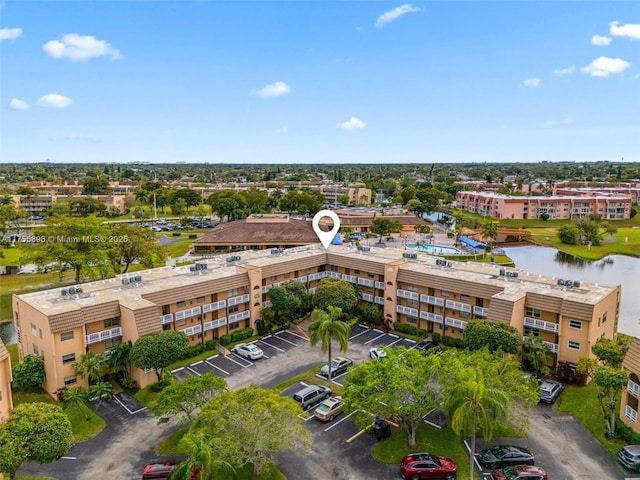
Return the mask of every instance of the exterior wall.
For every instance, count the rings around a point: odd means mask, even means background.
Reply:
[[[623,362],[622,368],[628,377],[627,389],[623,391],[621,396],[620,417],[623,423],[632,429],[635,433],[640,433],[640,419],[638,418],[640,390],[640,338],[634,338],[627,353]]]
[[[7,420],[13,407],[12,398],[11,385],[12,377],[10,356],[1,339],[0,341],[0,423],[1,423]],[[2,477],[0,473],[0,480]]]

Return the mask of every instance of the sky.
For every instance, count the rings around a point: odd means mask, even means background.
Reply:
[[[447,162],[640,161],[640,7],[637,2],[587,1],[440,1],[436,2],[336,1],[86,1],[82,2],[5,0],[0,5],[0,163],[54,162],[249,163],[443,163]]]

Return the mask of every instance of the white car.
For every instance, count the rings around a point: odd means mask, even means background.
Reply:
[[[247,344],[239,344],[232,348],[232,352],[245,358],[252,360],[254,360],[262,358],[264,354],[262,350],[253,343]]]
[[[374,358],[381,359],[387,357],[387,352],[381,348],[379,347],[373,347],[375,348],[370,348],[370,358]]]

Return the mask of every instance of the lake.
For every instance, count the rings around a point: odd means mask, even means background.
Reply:
[[[525,271],[554,277],[612,286],[622,284],[622,291],[619,322],[618,328],[620,332],[630,335],[640,337],[640,259],[621,255],[613,255],[598,261],[590,261],[560,252],[553,248],[537,246],[519,246],[515,247],[502,248],[505,252],[514,262],[516,267]]]

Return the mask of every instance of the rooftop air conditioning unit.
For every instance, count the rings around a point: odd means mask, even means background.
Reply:
[[[62,288],[61,291],[61,296],[64,297],[68,296],[69,293],[67,288]]]
[[[82,287],[76,287],[76,293],[79,294],[83,293],[83,291]]]
[[[121,279],[122,285],[126,286],[129,285],[130,281],[128,277],[125,277]]]
[[[196,270],[196,266],[190,266],[189,269],[190,272],[196,272],[197,268]]]
[[[139,275],[137,275],[134,277],[134,281],[137,283],[141,283],[142,281],[142,277]]]
[[[571,287],[573,286],[573,282],[570,280],[565,280],[565,286],[567,287]]]
[[[564,286],[565,284],[565,280],[563,279],[558,279],[557,281],[557,285],[561,285]]]
[[[371,250],[372,249],[368,246],[361,246],[357,249],[363,252],[370,252]]]
[[[448,267],[452,267],[452,262],[450,261],[445,261],[445,266]]]
[[[69,288],[69,295],[75,295],[76,293],[76,287],[72,287],[74,286],[70,287]]]
[[[573,281],[573,286],[577,288],[581,286],[581,282],[579,281]]]
[[[503,268],[499,270],[499,275],[502,276],[506,276],[506,270]]]

